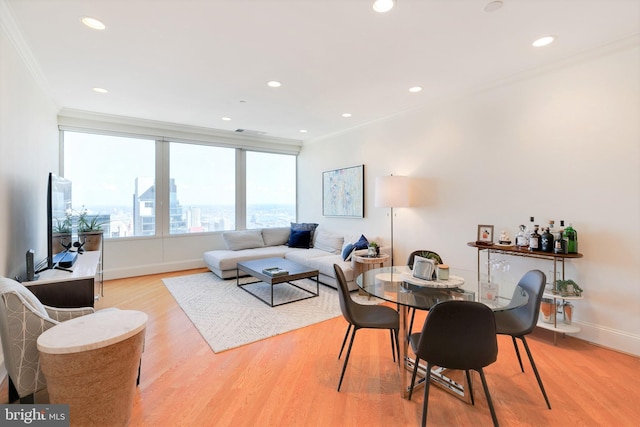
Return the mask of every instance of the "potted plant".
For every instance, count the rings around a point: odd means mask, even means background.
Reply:
[[[104,223],[99,222],[99,214],[92,217],[88,217],[88,211],[83,207],[82,211],[79,213],[77,225],[78,227],[78,241],[83,245],[82,248],[87,251],[95,251],[101,249],[103,234],[102,226]]]
[[[556,292],[563,296],[580,296],[583,291],[574,280],[569,279],[567,280],[556,280]]]
[[[372,257],[376,257],[379,256],[380,250],[379,246],[376,241],[372,241],[368,243],[368,256]]]
[[[52,250],[54,254],[62,252],[70,247],[72,238],[72,212],[69,210],[65,212],[64,219],[55,218],[55,223],[52,230]]]

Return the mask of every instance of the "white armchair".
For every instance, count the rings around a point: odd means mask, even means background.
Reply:
[[[22,403],[34,403],[34,396],[36,392],[46,387],[46,382],[40,367],[37,339],[40,334],[55,325],[63,321],[94,312],[93,307],[64,309],[44,306],[27,288],[18,282],[8,278],[0,277],[0,332],[5,365],[9,376],[9,403],[13,402],[19,398]]]

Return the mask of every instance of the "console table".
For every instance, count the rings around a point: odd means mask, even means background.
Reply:
[[[95,300],[99,298],[102,287],[102,251],[87,251],[78,255],[76,262],[69,270],[51,269],[40,272],[37,280],[22,283],[45,305],[62,308],[93,307]],[[95,286],[97,281],[99,287]]]
[[[482,251],[486,251],[488,260],[490,260],[491,254],[500,254],[553,261],[553,276],[550,280],[551,283],[555,283],[559,266],[561,273],[561,279],[565,280],[565,260],[569,259],[574,259],[583,257],[581,253],[567,254],[560,254],[537,251],[530,251],[525,248],[520,248],[516,246],[490,245],[482,245],[475,242],[467,242],[468,246],[477,248],[477,258],[478,286],[480,286],[481,266],[480,256]],[[562,304],[565,300],[582,299],[582,296],[562,296],[547,290],[543,295],[544,298],[553,299],[553,303],[555,312],[553,323],[547,323],[539,319],[537,325],[542,328],[550,330],[554,332],[554,344],[557,343],[556,337],[556,333],[576,333],[580,331],[579,326],[562,324],[557,321],[558,303]],[[487,264],[487,277],[489,282],[491,282],[491,273],[489,264]],[[480,287],[478,291],[480,295]]]

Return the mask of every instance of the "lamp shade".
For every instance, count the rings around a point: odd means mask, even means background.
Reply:
[[[393,175],[389,176],[376,177],[375,192],[375,207],[407,207],[411,206],[410,187],[410,178],[406,176],[396,176]]]

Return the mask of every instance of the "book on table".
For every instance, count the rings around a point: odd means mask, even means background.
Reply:
[[[288,275],[288,270],[278,267],[273,267],[271,268],[266,268],[262,270],[263,273],[270,276],[274,277]]]

